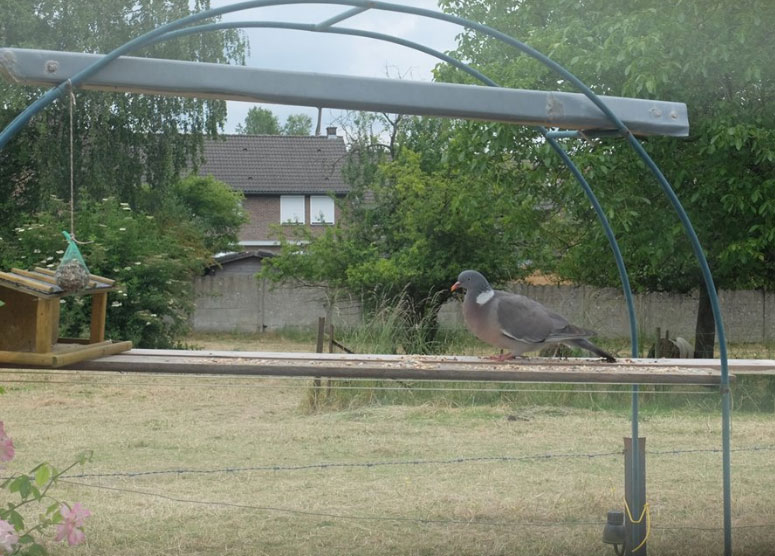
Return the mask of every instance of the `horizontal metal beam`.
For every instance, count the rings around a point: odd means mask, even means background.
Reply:
[[[483,120],[571,129],[607,130],[614,127],[606,116],[584,94],[489,87],[271,70],[206,63],[132,57],[120,57],[87,80],[81,87],[87,89],[182,96],[293,105]],[[52,86],[59,85],[103,56],[91,54],[10,48],[0,49],[0,75],[17,84]],[[687,136],[689,129],[688,116],[685,103],[601,96],[602,101],[637,135]]]
[[[68,370],[157,373],[347,378],[464,381],[631,384],[718,385],[720,381],[720,372],[704,368],[685,368],[625,360],[615,363],[606,363],[593,359],[568,359],[562,360],[538,358],[498,363],[475,357],[341,354],[240,352],[205,352],[174,350],[149,350],[135,349],[124,353],[76,363],[62,368]]]

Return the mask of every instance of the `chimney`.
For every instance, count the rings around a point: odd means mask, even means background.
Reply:
[[[338,138],[337,137],[337,127],[335,126],[330,126],[326,128],[327,136],[327,138],[332,139]]]

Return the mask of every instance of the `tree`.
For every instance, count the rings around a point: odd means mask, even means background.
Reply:
[[[171,200],[175,205],[168,210],[174,213],[179,212],[182,218],[191,222],[200,230],[205,248],[211,253],[226,252],[235,249],[239,241],[238,234],[240,227],[249,220],[243,210],[243,195],[224,182],[220,182],[211,176],[205,177],[192,175],[174,184]]]
[[[305,114],[292,114],[287,117],[282,130],[282,135],[303,136],[308,136],[312,134],[312,118]]]
[[[91,92],[75,90],[74,137],[75,182],[78,196],[98,199],[113,195],[133,205],[143,183],[155,188],[164,188],[175,182],[182,171],[196,165],[201,154],[204,133],[215,134],[225,123],[226,105],[223,101],[119,93]],[[162,24],[209,7],[209,0],[155,2],[151,0],[110,0],[94,3],[59,0],[0,0],[0,45],[17,47],[92,52],[107,52],[131,39]],[[14,202],[0,204],[0,236],[12,230],[50,195],[69,196],[69,102],[64,98],[46,109],[0,153],[3,162],[0,198]],[[244,63],[245,40],[236,30],[180,38],[146,47],[131,54],[136,55],[224,63]],[[40,88],[17,86],[0,79],[0,126],[4,126],[43,92]]]
[[[279,135],[281,131],[278,119],[271,110],[266,109],[259,107],[251,107],[245,119],[244,125],[238,124],[236,132],[240,134],[261,135]]]
[[[240,199],[227,184],[195,176],[183,180],[164,196],[150,189],[142,190],[140,205],[153,207],[154,211],[136,210],[112,197],[97,201],[83,200],[75,210],[75,228],[83,243],[80,248],[90,272],[116,279],[120,290],[110,293],[106,333],[108,337],[132,340],[137,347],[170,348],[188,331],[193,305],[193,278],[212,262],[213,249],[230,249],[236,241],[236,231],[244,220]],[[4,239],[0,262],[3,268],[40,266],[55,269],[66,245],[60,230],[69,229],[69,204],[59,199],[46,199],[45,207]],[[67,296],[62,307],[61,320],[62,334],[66,336],[88,336],[91,309],[81,296]]]
[[[277,117],[271,110],[260,107],[251,107],[245,119],[244,124],[238,124],[235,131],[239,134],[260,135],[310,135],[312,132],[312,120],[307,114],[290,114],[286,119],[285,125],[281,126]]]
[[[171,347],[187,329],[192,306],[190,280],[210,262],[214,251],[230,249],[236,241],[236,233],[243,220],[240,198],[229,187],[210,178],[193,177],[180,181],[181,173],[196,167],[205,133],[215,134],[225,121],[225,102],[114,93],[75,91],[73,139],[77,231],[90,271],[115,278],[126,294],[112,294],[108,333],[146,347]],[[61,230],[70,228],[67,206],[60,199],[69,198],[69,164],[70,148],[69,103],[67,98],[44,111],[0,152],[0,264],[4,266],[54,266],[63,242]],[[13,15],[14,21],[0,17],[0,45],[104,53],[161,24],[209,8],[209,0],[155,2],[151,0],[108,0],[94,4],[61,0],[0,0],[0,13]],[[144,48],[136,55],[214,62],[243,62],[245,43],[239,32],[229,31],[182,38]],[[40,94],[40,90],[4,83],[0,83],[0,127],[5,125]],[[68,298],[61,315],[65,334],[78,334],[89,319],[81,297]]]
[[[533,203],[511,193],[511,184],[496,180],[480,180],[474,175],[460,173],[447,159],[446,153],[457,140],[456,131],[449,121],[408,117],[398,134],[395,159],[380,158],[378,153],[385,151],[366,148],[379,143],[368,137],[365,145],[350,147],[354,156],[346,173],[353,182],[353,190],[341,206],[342,215],[337,224],[318,237],[299,227],[298,235],[284,239],[282,254],[267,260],[263,275],[273,279],[295,278],[347,289],[360,295],[371,310],[387,303],[403,303],[407,313],[406,326],[420,330],[421,345],[403,346],[407,351],[431,348],[436,330],[438,309],[451,295],[449,288],[459,273],[466,268],[478,268],[494,282],[502,282],[526,273],[522,250],[536,240],[537,223],[544,215]],[[309,242],[303,252],[299,253],[297,239]],[[409,147],[423,146],[426,151],[420,154]]]
[[[445,11],[486,23],[522,40],[564,65],[600,94],[677,100],[687,103],[692,127],[689,139],[649,138],[644,144],[671,182],[689,214],[704,247],[718,288],[772,288],[775,283],[775,81],[775,69],[769,61],[775,56],[775,43],[769,38],[775,22],[775,4],[764,0],[747,0],[733,4],[719,0],[700,3],[651,0],[629,3],[526,0],[517,4],[505,0],[441,1]],[[683,291],[701,288],[696,334],[696,355],[712,357],[714,326],[703,282],[684,233],[653,178],[624,144],[608,141],[572,144],[574,160],[585,172],[611,218],[636,289]],[[543,174],[546,201],[565,207],[562,224],[566,232],[551,236],[557,258],[546,266],[575,281],[610,286],[618,280],[606,241],[593,220],[592,210],[566,172],[550,160],[548,148],[536,141],[530,149],[487,143],[490,156],[528,157]],[[460,37],[456,54],[502,84],[516,87],[573,90],[545,67],[501,43],[466,30]],[[441,80],[468,81],[468,77],[441,65],[436,74]]]

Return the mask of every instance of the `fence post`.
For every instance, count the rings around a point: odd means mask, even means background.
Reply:
[[[646,497],[645,448],[646,437],[639,437],[638,442],[638,476],[635,480],[632,475],[633,465],[633,450],[632,439],[624,437],[625,463],[625,501],[630,511],[625,513],[626,540],[625,545],[625,556],[646,556],[648,547],[645,543],[636,551],[632,550],[638,547],[644,540],[646,533],[646,517],[643,509],[645,505]],[[634,507],[633,500],[635,492],[638,507]],[[632,520],[640,522],[633,524]]]
[[[326,317],[319,317],[318,322],[318,331],[316,345],[316,353],[323,353],[323,348]],[[315,408],[317,408],[319,399],[321,384],[321,377],[314,377],[313,382],[313,404]]]
[[[319,317],[318,322],[318,327],[316,347],[316,353],[323,353],[323,348],[325,329],[326,317]]]

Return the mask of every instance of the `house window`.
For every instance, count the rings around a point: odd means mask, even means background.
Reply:
[[[325,196],[312,195],[310,198],[310,218],[311,224],[334,224],[335,220],[335,205],[334,201],[331,197]]]
[[[285,195],[281,197],[280,217],[283,224],[289,223],[300,224],[305,224],[305,200],[304,196],[298,195]]]

